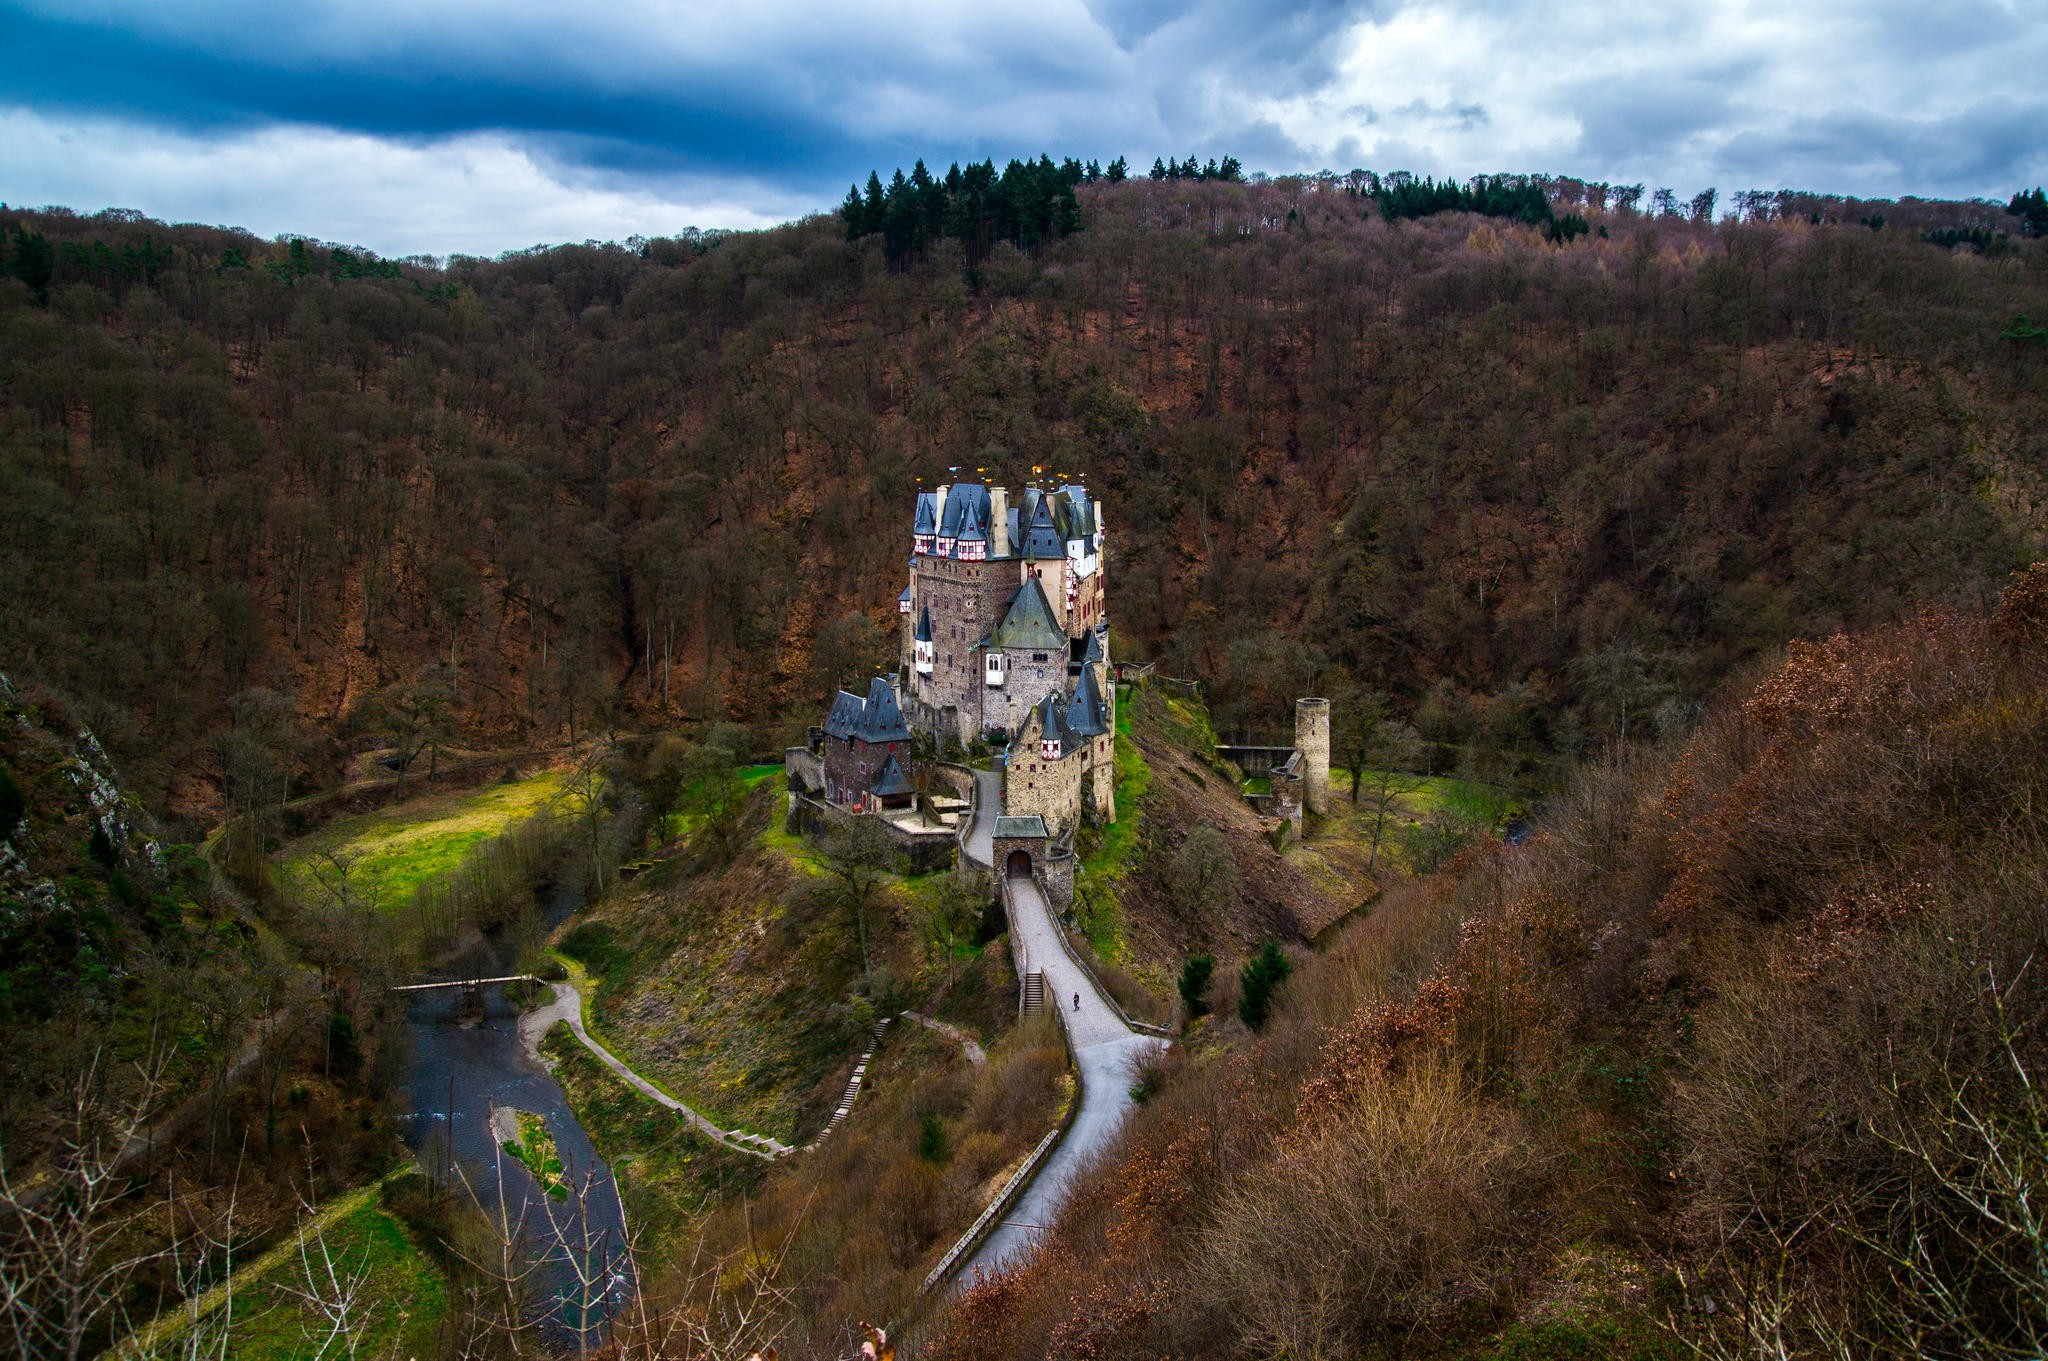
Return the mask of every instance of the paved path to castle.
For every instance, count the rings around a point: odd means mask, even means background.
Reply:
[[[978,1274],[994,1276],[1031,1253],[1043,1228],[1049,1224],[1077,1177],[1114,1138],[1132,1103],[1132,1062],[1166,1042],[1128,1029],[1058,939],[1059,926],[1043,896],[1029,879],[1011,882],[1013,911],[1012,930],[1018,932],[1029,968],[1045,970],[1049,1000],[1057,1004],[1081,1077],[1081,1106],[1076,1118],[1017,1204],[985,1241],[955,1279],[970,1285]],[[1080,998],[1080,1010],[1073,1009],[1076,993]]]
[[[975,820],[970,828],[964,848],[968,857],[984,868],[992,866],[993,848],[993,828],[1002,806],[1002,776],[1000,771],[976,771],[975,776],[977,791]]]

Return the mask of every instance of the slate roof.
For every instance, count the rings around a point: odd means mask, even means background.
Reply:
[[[928,605],[922,609],[917,623],[914,630],[913,640],[919,642],[931,642],[934,638]]]
[[[1087,632],[1085,645],[1081,661],[1084,667],[1105,661],[1106,655],[1102,639],[1101,629],[1092,629]]]
[[[866,704],[861,697],[841,689],[835,695],[824,726],[824,731],[827,736],[843,740],[852,739]]]
[[[1052,740],[1061,742],[1063,759],[1084,735],[1074,728],[1064,697],[1054,690],[1033,706],[1042,723],[1041,740]]]
[[[978,509],[971,500],[963,509],[955,538],[962,542],[984,541],[988,538],[986,528],[989,508],[985,503]]]
[[[910,740],[910,734],[902,715],[892,686],[886,678],[877,677],[872,681],[855,734],[861,740],[871,743],[881,743]]]
[[[1040,498],[1027,526],[1021,546],[1020,556],[1029,559],[1065,558],[1066,553],[1064,539],[1055,524],[1049,499]]]
[[[1067,725],[1076,736],[1084,738],[1103,735],[1110,731],[1108,712],[1095,678],[1096,672],[1092,666],[1084,666],[1072,700],[1066,711]]]
[[[1085,487],[1071,484],[1060,489],[1053,499],[1057,527],[1067,539],[1083,538],[1093,533],[1093,507]]]
[[[999,838],[1044,838],[1049,835],[1043,816],[1036,814],[1020,816],[999,816],[994,823],[993,836]]]
[[[1058,622],[1040,581],[1034,577],[1024,581],[1013,597],[1002,620],[990,634],[987,645],[1000,648],[1037,649],[1066,651],[1066,634]]]
[[[913,788],[895,757],[891,754],[885,760],[871,790],[872,794],[878,797],[894,796],[914,793]]]
[[[914,535],[930,535],[936,533],[936,492],[918,492],[916,500]]]
[[[873,744],[911,740],[892,687],[886,678],[877,677],[872,682],[866,699],[841,689],[835,696],[824,727],[825,735],[842,740],[856,740]]]
[[[971,513],[976,523],[985,529],[990,519],[991,501],[987,486],[976,483],[959,483],[949,488],[941,521],[937,533],[943,537],[959,537],[962,525]]]

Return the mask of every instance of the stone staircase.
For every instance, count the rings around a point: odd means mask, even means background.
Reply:
[[[1025,1015],[1043,1014],[1047,1007],[1046,982],[1043,970],[1034,970],[1028,974],[1024,980],[1022,1010]]]
[[[885,1031],[893,1018],[885,1017],[874,1024],[871,1038],[854,1070],[841,1100],[828,1123],[806,1148],[814,1149],[842,1124],[852,1109],[875,1051]]]

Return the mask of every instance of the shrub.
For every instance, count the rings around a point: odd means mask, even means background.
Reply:
[[[1452,1067],[1431,1065],[1393,1081],[1371,1084],[1339,1114],[1222,1193],[1196,1245],[1194,1272],[1202,1290],[1241,1322],[1247,1352],[1305,1357],[1354,1356],[1441,1318],[1446,1299],[1476,1296],[1480,1283],[1503,1275],[1533,1244],[1518,1240],[1539,1223],[1521,1213],[1536,1187],[1542,1154],[1511,1117],[1486,1103]]]
[[[1246,1025],[1255,1031],[1263,1028],[1270,1013],[1273,994],[1292,972],[1292,963],[1276,942],[1268,940],[1258,954],[1244,966],[1241,976],[1239,1015]]]
[[[1213,973],[1214,959],[1208,952],[1189,956],[1184,965],[1179,978],[1179,992],[1190,1019],[1203,1014],[1208,1010],[1205,999]]]
[[[933,1164],[943,1164],[948,1161],[950,1154],[944,1123],[937,1114],[925,1114],[920,1123],[917,1145],[918,1156],[922,1159]]]

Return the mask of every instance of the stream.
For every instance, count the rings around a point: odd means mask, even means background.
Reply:
[[[631,1296],[632,1280],[621,1201],[611,1175],[548,1070],[526,1053],[519,1038],[519,1010],[504,998],[502,985],[486,988],[482,1021],[464,1025],[458,1016],[464,992],[454,988],[416,994],[408,1009],[410,1052],[403,1083],[410,1107],[402,1122],[408,1144],[427,1168],[445,1169],[450,1150],[474,1199],[493,1221],[515,1227],[533,1316],[550,1342],[584,1347],[601,1342],[609,1316]],[[520,1162],[503,1151],[490,1126],[493,1105],[542,1115],[559,1151],[571,1194],[549,1198]],[[558,891],[547,902],[550,926],[566,917],[577,904]]]

